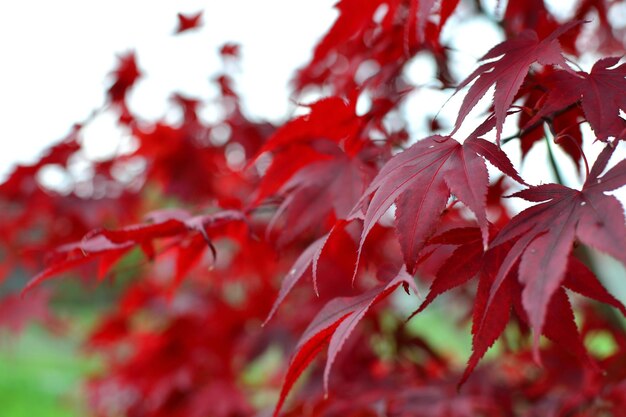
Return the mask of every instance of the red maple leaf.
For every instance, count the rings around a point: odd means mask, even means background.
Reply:
[[[573,73],[564,71],[556,71],[548,76],[546,80],[546,86],[545,101],[539,111],[528,121],[529,125],[555,112],[560,111],[580,101],[585,117],[599,140],[605,141],[610,137],[621,139],[626,139],[626,120],[620,115],[620,111],[626,111],[626,63],[619,65],[620,57],[602,58],[594,64],[590,73],[580,72]]]
[[[480,59],[486,62],[481,65],[457,87],[457,92],[474,81],[463,101],[452,134],[456,132],[469,113],[492,86],[495,86],[494,101],[496,124],[496,138],[499,144],[502,127],[508,111],[532,64],[537,62],[543,65],[558,65],[566,70],[570,70],[562,54],[558,41],[560,36],[582,22],[574,21],[561,26],[544,39],[540,40],[535,32],[530,30],[524,31],[516,38],[505,41],[495,46]]]
[[[278,244],[282,246],[312,228],[330,224],[337,218],[346,218],[375,173],[376,159],[382,151],[360,135],[366,120],[355,115],[355,100],[347,101],[337,97],[320,100],[310,105],[310,113],[293,119],[275,132],[261,149],[261,153],[271,151],[274,158],[261,183],[256,201],[275,195],[283,199],[268,228],[270,233],[280,219],[286,227],[281,228]]]
[[[363,128],[363,118],[356,116],[356,95],[354,94],[348,99],[334,96],[321,99],[311,104],[305,105],[311,110],[307,114],[294,118],[277,130],[267,141],[259,153],[280,151],[286,147],[299,143],[310,143],[322,139],[328,140],[344,146],[347,150],[353,148],[359,142],[358,132]]]
[[[128,92],[136,82],[142,75],[137,65],[135,53],[133,51],[118,57],[118,66],[113,72],[114,82],[108,90],[109,99],[112,103],[117,104],[122,103],[125,99]]]
[[[147,223],[128,226],[114,230],[101,229],[90,232],[80,242],[76,242],[59,247],[53,255],[48,267],[31,279],[22,292],[26,292],[53,276],[65,271],[95,260],[99,260],[99,277],[103,278],[111,267],[131,248],[139,246],[149,258],[154,258],[153,240],[160,238],[177,238],[179,247],[174,285],[178,284],[184,275],[195,263],[201,249],[200,241],[210,248],[214,258],[216,253],[208,233],[211,229],[223,227],[232,221],[238,222],[246,220],[243,213],[233,210],[227,210],[210,215],[191,216],[187,211],[171,209],[152,212],[147,218]],[[187,242],[182,238],[191,236],[192,242]]]
[[[228,57],[235,58],[239,58],[240,56],[240,45],[235,43],[224,43],[226,44],[222,45],[219,51],[220,55],[224,58]]]
[[[270,225],[270,230],[278,218],[284,218],[287,227],[282,230],[279,243],[289,241],[298,236],[304,231],[324,224],[331,213],[334,219],[347,217],[354,205],[359,199],[367,184],[374,174],[372,167],[358,157],[350,158],[337,147],[327,142],[328,159],[322,159],[307,165],[295,173],[279,190],[279,194],[285,196]]]
[[[400,81],[399,75],[403,66],[421,49],[431,51],[436,57],[441,75],[448,82],[448,72],[445,55],[445,49],[438,41],[442,29],[457,7],[459,0],[447,0],[439,2],[432,0],[341,0],[335,5],[339,15],[332,27],[316,46],[311,61],[298,72],[295,81],[296,89],[301,91],[308,86],[334,86],[338,92],[351,90],[358,85],[376,88],[381,87],[381,97],[389,97],[389,89],[393,87],[395,80]],[[355,76],[359,68],[365,62],[376,65],[381,69],[364,83]],[[336,71],[332,69],[340,63],[346,66],[345,71]]]
[[[480,274],[479,283],[474,306],[472,330],[472,354],[469,359],[464,373],[458,385],[463,384],[473,371],[480,360],[503,332],[510,318],[512,311],[516,313],[522,322],[528,324],[530,320],[522,303],[522,290],[516,272],[511,272],[496,290],[494,298],[492,296],[494,289],[493,285],[497,271],[497,264],[491,261],[506,256],[506,247],[501,246],[490,251],[484,259],[485,263]],[[597,370],[596,366],[591,360],[583,344],[575,323],[573,311],[567,295],[563,288],[559,287],[554,293],[544,311],[547,317],[546,324],[538,333],[542,334],[568,351],[591,369]],[[589,272],[591,280],[582,293],[596,299],[594,291],[599,289],[606,291],[597,280],[594,275]],[[574,265],[582,270],[585,266],[573,258]],[[535,353],[535,358],[539,361],[538,349]],[[573,286],[576,286],[576,278],[573,278]],[[565,285],[571,280],[565,279]],[[604,297],[601,301],[607,301]],[[593,286],[593,290],[588,289]]]
[[[447,231],[430,240],[429,245],[456,245],[457,247],[439,270],[435,279],[432,283],[427,296],[411,317],[421,312],[437,297],[445,292],[461,285],[475,277],[479,277],[478,289],[474,303],[472,332],[473,336],[472,353],[459,385],[464,384],[486,352],[501,335],[510,319],[512,308],[524,323],[529,321],[521,300],[522,290],[517,278],[516,271],[512,271],[501,284],[490,303],[490,291],[498,270],[499,262],[506,256],[511,244],[499,245],[485,254],[482,246],[480,230],[476,228],[460,228]],[[571,255],[568,262],[568,270],[559,289],[548,307],[546,325],[540,332],[573,354],[582,362],[595,369],[595,365],[590,361],[577,330],[571,306],[563,288],[569,289],[587,297],[618,308],[626,317],[626,307],[606,290],[595,275],[581,262]]]
[[[588,245],[612,256],[626,265],[626,229],[623,209],[617,198],[604,194],[626,184],[626,159],[622,161],[600,177],[614,151],[614,145],[608,144],[601,153],[580,191],[556,184],[539,185],[517,192],[513,196],[540,203],[521,212],[504,227],[491,243],[492,248],[516,239],[501,261],[490,294],[488,304],[495,301],[500,287],[511,270],[519,263],[519,277],[524,286],[522,301],[531,326],[535,331],[535,349],[546,319],[546,312],[551,299],[564,279],[568,260],[576,238]]]
[[[494,126],[491,118],[487,123],[481,126],[462,144],[452,138],[437,135],[421,140],[403,152],[395,156],[385,164],[366,190],[362,199],[363,204],[371,194],[371,200],[366,204],[364,213],[358,213],[363,208],[359,205],[352,215],[364,218],[364,223],[360,248],[374,225],[395,202],[396,206],[395,220],[397,233],[401,244],[407,269],[410,273],[414,273],[419,252],[434,231],[441,214],[446,207],[451,193],[466,205],[475,215],[482,232],[484,245],[488,240],[488,225],[485,206],[488,184],[488,173],[482,155],[504,172],[523,183],[505,154],[493,144],[477,137]]]
[[[386,283],[357,296],[336,298],[328,302],[319,312],[302,335],[297,345],[295,354],[291,360],[274,413],[274,417],[278,415],[288,393],[301,374],[322,349],[329,342],[328,355],[324,372],[324,386],[327,392],[330,372],[335,358],[341,349],[345,341],[373,304],[382,300],[402,284],[407,292],[410,287],[416,294],[417,292],[412,278],[403,267]],[[383,271],[384,275],[390,271]]]
[[[177,14],[178,22],[178,26],[176,30],[175,29],[175,34],[179,34],[183,32],[198,28],[202,26],[202,17],[203,11],[198,12],[193,14],[185,14],[179,13]]]

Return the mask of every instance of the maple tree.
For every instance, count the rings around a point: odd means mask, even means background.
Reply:
[[[37,178],[46,166],[68,170],[83,148],[81,122],[34,165],[17,167],[0,187],[2,276],[20,267],[32,272],[21,301],[13,293],[0,301],[0,325],[17,329],[30,317],[55,324],[46,307],[55,278],[76,273],[87,282],[126,277],[121,295],[87,340],[88,349],[102,353],[108,366],[87,383],[93,414],[105,416],[298,416],[622,416],[626,407],[626,336],[623,318],[626,308],[606,287],[592,260],[591,250],[603,251],[626,267],[626,222],[622,203],[609,193],[626,185],[626,166],[621,141],[626,139],[626,64],[620,62],[626,46],[626,29],[610,16],[622,3],[610,0],[578,0],[568,18],[554,16],[542,0],[505,2],[500,11],[487,10],[480,2],[404,0],[340,0],[337,20],[315,47],[311,60],[296,72],[293,82],[294,98],[314,90],[322,98],[302,105],[306,112],[279,125],[247,117],[232,77],[226,72],[215,78],[223,118],[209,124],[199,114],[203,99],[174,94],[172,102],[182,116],[175,122],[142,119],[128,104],[128,96],[143,75],[134,53],[121,56],[112,76],[106,109],[135,140],[134,149],[105,160],[91,161],[93,176],[77,180],[68,193],[44,187]],[[407,319],[419,327],[421,312],[437,301],[464,311],[460,326],[471,322],[472,352],[464,369],[408,328]],[[467,77],[455,80],[446,23],[484,17],[500,28],[505,39],[492,47]],[[455,121],[433,120],[427,138],[410,133],[404,118],[430,115],[404,115],[400,110],[411,94],[426,87],[463,99]],[[437,69],[437,86],[415,86],[406,75],[406,67],[419,55],[429,56]],[[511,147],[517,142],[525,164],[548,164],[555,176],[531,185],[510,161]],[[559,159],[552,147],[559,147],[577,166],[582,185],[579,190],[561,183]],[[604,356],[589,350],[586,341],[599,333],[612,342],[612,350]],[[248,377],[277,349],[285,360],[258,378]],[[202,12],[180,16],[176,34],[201,26]],[[397,311],[398,286],[410,294],[413,314],[404,316]],[[529,156],[529,150],[540,141],[548,142],[546,162]],[[227,43],[219,52],[224,60],[239,58],[239,46]],[[478,364],[498,339],[502,341],[497,359]],[[474,109],[485,96],[491,107],[474,118]],[[575,63],[591,56],[595,62],[588,73]],[[531,205],[520,211],[509,201],[524,199]],[[85,182],[93,192],[91,197],[75,192]],[[364,112],[357,103],[365,98],[369,104]],[[469,134],[458,133],[469,124],[474,128]],[[597,149],[594,161],[584,149]],[[140,173],[130,169],[141,160]]]

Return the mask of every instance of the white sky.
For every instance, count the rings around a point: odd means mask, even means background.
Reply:
[[[333,22],[336,15],[332,0],[230,0],[226,1],[208,0],[159,1],[135,0],[84,1],[78,0],[22,0],[1,2],[0,11],[0,178],[4,177],[15,163],[33,162],[45,147],[66,134],[74,122],[82,120],[103,103],[109,73],[115,65],[115,55],[131,50],[137,51],[139,67],[146,73],[131,97],[130,106],[142,116],[156,118],[165,115],[170,94],[176,91],[207,98],[213,93],[208,79],[221,68],[217,52],[219,46],[230,41],[242,44],[242,60],[237,80],[238,91],[245,92],[245,104],[252,115],[273,119],[285,117],[289,105],[287,83],[295,68],[306,62],[316,41]],[[193,13],[204,9],[204,28],[172,37],[177,22],[177,12]],[[104,119],[97,122],[90,132],[103,148],[114,146],[118,140],[111,120]]]

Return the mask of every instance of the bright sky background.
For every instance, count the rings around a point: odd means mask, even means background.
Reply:
[[[108,80],[107,75],[115,65],[115,55],[131,50],[136,50],[139,64],[147,76],[140,81],[129,103],[142,116],[156,118],[165,115],[168,105],[168,97],[175,91],[203,97],[213,95],[209,78],[221,68],[217,48],[228,41],[241,43],[243,57],[237,77],[239,91],[245,92],[245,103],[251,114],[276,120],[286,116],[289,103],[287,85],[294,69],[307,60],[315,43],[336,18],[333,0],[230,0],[226,1],[206,0],[159,1],[137,0],[111,0],[104,2],[73,0],[22,0],[4,2],[0,7],[0,124],[2,128],[0,146],[0,178],[4,177],[14,163],[33,162],[45,146],[63,137],[74,123],[83,119],[103,103]],[[91,140],[103,148],[115,146],[117,139],[112,120],[98,120],[90,132]],[[172,37],[177,22],[176,12],[193,13],[204,9],[204,28]]]

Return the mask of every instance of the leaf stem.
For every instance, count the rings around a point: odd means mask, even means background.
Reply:
[[[545,137],[547,146],[548,155],[548,159],[556,179],[557,183],[561,185],[565,185],[557,162],[551,146],[551,141],[554,136],[553,126],[549,121],[544,124]]]
[[[568,134],[563,134],[565,135],[561,135],[561,138],[566,138],[570,140],[573,144],[573,145],[577,147],[580,153],[584,163],[586,173],[585,180],[589,177],[590,169],[588,161],[584,152],[581,146],[572,136]]]

